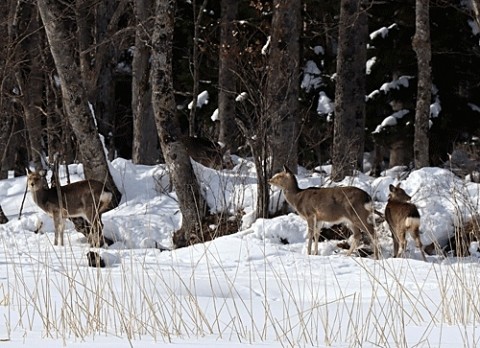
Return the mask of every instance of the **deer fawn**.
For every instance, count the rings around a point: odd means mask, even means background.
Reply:
[[[103,237],[102,231],[101,214],[108,209],[113,195],[109,192],[104,191],[105,187],[102,183],[94,180],[84,180],[60,187],[62,201],[60,206],[58,193],[56,187],[49,188],[43,171],[37,172],[27,171],[27,185],[31,192],[34,202],[44,211],[53,218],[55,227],[55,236],[54,245],[64,245],[64,240],[63,236],[64,232],[65,219],[70,218],[81,217],[88,221],[92,227],[92,232],[87,236],[92,246],[101,246]]]
[[[361,231],[366,229],[371,240],[374,252],[374,257],[378,260],[378,248],[373,226],[367,219],[373,214],[373,204],[372,199],[368,193],[356,187],[343,187],[321,188],[312,187],[304,189],[300,189],[294,174],[284,165],[284,171],[276,174],[269,181],[270,184],[278,187],[282,190],[287,201],[296,211],[301,217],[307,221],[307,230],[308,240],[307,253],[312,255],[312,240],[314,240],[314,254],[318,255],[318,242],[320,231],[317,225],[318,222],[339,223],[344,223],[353,231],[354,241],[351,245],[348,254],[349,256],[354,251],[360,242],[361,238]]]
[[[388,224],[392,234],[394,245],[394,257],[397,257],[405,252],[406,244],[406,233],[408,230],[415,241],[416,245],[420,250],[424,261],[426,261],[426,259],[419,233],[420,219],[420,215],[416,206],[410,202],[411,198],[399,185],[395,186],[391,185],[389,187],[390,191],[388,201],[385,210],[385,218]]]

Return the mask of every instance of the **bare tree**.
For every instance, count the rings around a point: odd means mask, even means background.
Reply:
[[[75,57],[76,47],[68,24],[69,8],[62,0],[38,0],[37,4],[43,21],[51,52],[55,63],[60,82],[64,106],[66,114],[77,140],[83,162],[86,179],[95,179],[105,183],[109,191],[115,195],[111,205],[117,205],[120,201],[121,196],[109,172],[105,154],[94,120],[89,108],[85,87],[82,83],[81,73]]]
[[[126,10],[129,0],[108,1],[86,0],[77,0],[74,7],[75,13],[73,17],[77,26],[77,44],[80,57],[80,69],[89,102],[93,105],[98,125],[99,132],[104,135],[109,158],[113,159],[115,155],[115,146],[113,138],[115,134],[115,94],[114,71],[117,52],[122,51],[114,47],[119,42],[118,38],[125,32],[119,29],[119,23]]]
[[[180,209],[182,214],[182,228],[174,233],[173,242],[176,247],[182,247],[190,244],[191,236],[199,232],[206,209],[206,202],[200,194],[199,184],[196,178],[188,155],[185,147],[181,141],[181,132],[178,120],[176,116],[176,107],[174,97],[172,70],[172,53],[174,22],[176,5],[176,0],[156,0],[155,9],[155,18],[152,47],[153,51],[152,60],[151,82],[152,86],[152,101],[155,119],[162,149],[179,202]]]
[[[132,69],[132,100],[133,122],[133,144],[132,159],[134,163],[141,164],[155,164],[159,159],[159,152],[158,135],[153,114],[152,103],[151,87],[149,79],[150,74],[151,42],[151,29],[153,21],[153,8],[154,0],[138,0],[134,2],[135,20],[136,25],[135,30],[135,48],[133,56]]]
[[[18,99],[23,110],[24,120],[27,129],[30,157],[35,167],[38,169],[42,168],[41,159],[43,151],[42,140],[42,108],[43,74],[40,55],[41,49],[41,40],[39,20],[39,15],[36,6],[30,3],[22,1],[16,1],[12,3],[10,16],[9,29],[10,47],[15,47],[14,52],[16,64],[14,69],[18,91]]]
[[[273,12],[270,51],[268,61],[267,99],[269,107],[267,109],[268,118],[271,125],[270,144],[272,148],[273,158],[272,171],[278,173],[286,164],[296,172],[297,160],[298,116],[300,44],[299,46],[301,27],[301,1],[275,0],[273,4]]]
[[[333,161],[332,176],[333,180],[341,180],[348,175],[352,175],[354,169],[363,169],[363,162],[365,123],[365,88],[366,75],[365,71],[366,61],[366,46],[368,35],[367,13],[363,5],[363,0],[341,0],[339,31],[339,44],[338,48],[335,101],[334,135],[332,161]]]
[[[191,64],[192,65],[193,85],[192,95],[193,97],[192,106],[190,110],[189,119],[189,135],[193,136],[197,135],[197,122],[196,117],[197,105],[199,90],[200,68],[200,52],[199,48],[200,32],[200,27],[201,23],[208,0],[204,0],[197,11],[197,0],[192,0],[192,4],[194,23],[194,33]]]
[[[412,44],[417,57],[418,76],[417,95],[415,119],[414,150],[414,154],[415,168],[418,169],[429,165],[429,124],[432,80],[431,79],[431,48],[430,35],[429,12],[429,0],[416,0],[416,29]]]
[[[236,66],[235,68],[238,52],[238,48],[235,37],[235,26],[234,22],[236,18],[238,10],[238,0],[221,0],[221,7],[220,37],[219,58],[219,73],[218,82],[219,86],[218,101],[219,127],[219,141],[225,145],[228,150],[236,150],[238,143],[238,131],[235,120],[236,75],[235,74]]]

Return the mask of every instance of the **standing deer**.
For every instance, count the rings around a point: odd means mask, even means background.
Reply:
[[[107,210],[112,199],[112,193],[104,191],[105,187],[102,183],[94,180],[85,180],[76,182],[60,187],[61,201],[61,205],[60,203],[57,187],[49,188],[43,171],[37,172],[27,171],[27,184],[35,203],[44,211],[53,218],[55,227],[55,236],[54,245],[64,245],[64,240],[63,236],[64,232],[65,219],[70,218],[81,217],[88,221],[92,227],[92,231],[87,237],[92,246],[101,246],[104,240],[102,231],[101,214]]]
[[[416,206],[410,202],[411,198],[398,184],[397,186],[389,185],[389,189],[390,191],[388,201],[385,210],[385,218],[388,224],[392,234],[394,245],[394,257],[398,257],[400,255],[405,253],[406,243],[406,233],[408,230],[415,241],[417,248],[419,248],[421,252],[423,260],[426,261],[426,259],[419,233],[420,219],[420,215]]]
[[[339,223],[344,223],[353,231],[354,243],[351,244],[348,254],[349,256],[356,249],[360,242],[361,238],[361,231],[367,231],[371,240],[374,251],[374,257],[378,260],[378,248],[373,226],[368,220],[373,212],[373,204],[372,199],[369,194],[358,188],[350,186],[344,187],[321,188],[311,187],[304,189],[300,189],[294,174],[284,165],[284,171],[276,174],[269,180],[269,184],[279,187],[282,191],[287,201],[303,219],[307,220],[307,229],[308,241],[307,254],[312,255],[312,240],[314,240],[314,254],[318,255],[318,242],[320,231],[317,225],[318,222],[326,222],[334,224]]]

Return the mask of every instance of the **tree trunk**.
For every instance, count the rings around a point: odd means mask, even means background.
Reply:
[[[299,69],[300,51],[299,44],[301,28],[301,1],[275,0],[273,4],[273,13],[270,51],[268,61],[267,112],[271,128],[271,144],[273,157],[272,169],[274,173],[282,170],[283,165],[288,165],[295,173],[297,166],[298,114],[299,82],[300,73]]]
[[[15,54],[16,60],[15,71],[16,81],[20,90],[20,95],[19,100],[22,106],[25,123],[27,130],[30,157],[36,169],[42,169],[42,163],[41,159],[43,155],[42,136],[42,104],[43,76],[40,53],[40,30],[38,14],[36,6],[23,2],[17,2],[15,8],[12,18],[18,18],[10,23],[9,36],[13,47],[16,47]]]
[[[133,144],[132,159],[134,163],[141,164],[155,164],[159,159],[159,152],[158,135],[155,123],[152,106],[151,86],[149,82],[150,69],[151,45],[151,30],[153,18],[153,6],[154,0],[138,0],[134,2],[134,8],[136,21],[135,42],[135,48],[132,65],[132,101],[133,123]]]
[[[38,6],[45,29],[52,54],[59,77],[62,93],[64,107],[70,124],[77,139],[84,167],[86,179],[94,179],[106,183],[107,189],[115,195],[111,205],[116,206],[120,202],[121,196],[109,172],[104,150],[94,123],[94,119],[89,108],[85,89],[81,82],[81,73],[75,58],[76,48],[72,39],[73,34],[69,30],[65,18],[68,14],[68,9],[62,0],[38,0]]]
[[[153,49],[151,78],[152,90],[152,103],[161,145],[166,163],[169,169],[174,188],[177,194],[182,215],[182,228],[174,233],[173,239],[174,247],[189,246],[192,234],[197,233],[200,229],[207,205],[200,193],[199,185],[194,173],[189,157],[184,146],[181,141],[181,132],[178,120],[176,116],[176,107],[174,97],[172,74],[172,52],[174,21],[176,4],[175,0],[156,0],[155,13],[155,20],[152,45]]]
[[[196,136],[198,129],[196,117],[198,96],[199,92],[200,66],[200,53],[199,49],[200,31],[200,27],[201,23],[208,0],[204,0],[198,11],[196,9],[197,5],[196,0],[192,0],[192,4],[194,23],[194,27],[193,50],[191,63],[192,67],[193,80],[192,84],[193,84],[192,94],[193,98],[192,105],[189,116],[189,136]]]
[[[415,168],[418,169],[429,165],[429,125],[432,81],[431,78],[431,48],[430,35],[429,12],[429,0],[416,0],[416,30],[412,44],[417,57],[418,74],[417,95],[415,119],[414,150],[414,154]]]
[[[480,27],[480,0],[471,0],[471,4],[474,15],[476,21],[478,26]]]
[[[221,0],[220,44],[219,51],[219,73],[218,82],[219,86],[218,101],[219,129],[219,142],[225,144],[227,150],[235,151],[238,146],[238,139],[239,131],[236,125],[235,118],[236,79],[236,61],[238,58],[238,49],[235,37],[235,28],[234,21],[236,18],[238,10],[238,0]]]
[[[114,139],[116,130],[115,109],[115,92],[114,71],[115,53],[113,35],[129,1],[128,0],[110,1],[77,0],[75,4],[75,17],[77,25],[77,37],[80,54],[80,68],[87,97],[94,109],[99,131],[104,137],[110,161],[114,158],[116,153],[116,148]]]
[[[338,49],[335,100],[334,138],[332,152],[332,180],[342,180],[345,176],[352,175],[355,169],[363,170],[364,135],[365,131],[366,57],[366,46],[368,35],[367,11],[362,7],[363,1],[359,0],[341,0],[339,31],[339,45]]]

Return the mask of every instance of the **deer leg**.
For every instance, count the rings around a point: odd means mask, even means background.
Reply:
[[[399,242],[397,234],[391,229],[392,236],[394,249],[393,252],[393,257],[398,257],[399,247]]]
[[[416,247],[421,250],[420,251],[422,256],[423,261],[427,261],[426,258],[422,243],[419,235],[419,231],[418,228],[414,228],[411,232],[411,234],[416,244]]]
[[[55,228],[54,245],[58,245],[63,246],[64,244],[63,233],[64,235],[64,220],[61,214],[57,213],[53,215],[54,224]]]
[[[397,252],[396,258],[401,256],[405,257],[406,245],[406,232],[405,228],[401,228],[398,234],[399,245],[399,249]]]
[[[349,250],[347,253],[348,257],[349,256],[354,252],[352,251],[356,250],[361,240],[361,230],[359,229],[355,226],[350,226],[350,227],[353,232],[353,241],[350,246]]]
[[[312,243],[315,226],[314,228],[314,221],[310,220],[312,219],[307,219],[307,236],[308,240],[307,249],[307,255],[311,255],[312,249]]]
[[[318,255],[318,245],[320,230],[317,224],[317,219],[318,218],[314,217],[313,222],[313,228],[314,246],[314,255]]]
[[[374,230],[373,224],[369,223],[366,218],[362,224],[364,226],[365,226],[368,231],[369,238],[373,249],[374,255],[374,257],[377,261],[379,258],[379,252],[378,241],[376,235],[375,228]]]

